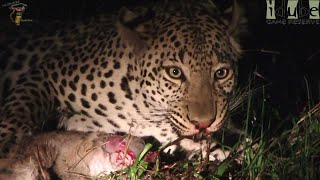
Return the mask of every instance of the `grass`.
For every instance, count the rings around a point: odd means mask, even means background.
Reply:
[[[150,148],[149,144],[137,160],[135,164],[122,172],[112,175],[112,179],[121,179],[125,178],[134,180],[139,179],[226,179],[228,178],[237,179],[317,179],[320,175],[320,121],[317,113],[320,111],[320,103],[308,102],[304,112],[301,112],[299,116],[284,120],[280,116],[277,108],[272,107],[267,100],[267,87],[261,87],[256,94],[254,90],[246,89],[245,92],[246,101],[240,100],[243,104],[232,114],[244,114],[243,119],[244,119],[242,133],[236,133],[236,141],[227,146],[221,146],[232,150],[232,152],[228,158],[219,164],[207,161],[206,157],[196,156],[189,160],[184,159],[169,163],[159,158],[155,164],[147,164],[142,158]],[[223,143],[230,137],[227,130],[222,130],[218,140]],[[306,88],[308,84],[306,80]]]
[[[320,108],[320,104],[313,105],[314,103],[310,101],[305,109],[305,112],[301,112],[299,116],[285,120],[280,117],[277,109],[269,105],[266,100],[265,89],[262,87],[262,95],[258,101],[254,101],[257,97],[253,95],[249,95],[246,107],[247,108],[243,139],[250,139],[250,141],[242,141],[244,146],[242,151],[243,157],[241,165],[241,169],[233,175],[248,179],[317,179],[320,174],[320,164],[318,163],[320,152],[320,144],[319,117],[316,116]],[[256,123],[252,129],[252,119],[256,120]],[[309,92],[307,80],[306,82],[307,92]],[[269,122],[275,122],[275,121],[279,122],[273,125]]]

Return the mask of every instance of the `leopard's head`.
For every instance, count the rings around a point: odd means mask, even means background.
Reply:
[[[229,99],[236,86],[237,72],[237,60],[240,55],[240,48],[237,42],[235,26],[239,22],[239,18],[236,14],[230,20],[224,16],[218,10],[215,6],[208,6],[202,3],[190,4],[185,3],[184,6],[159,6],[141,16],[137,15],[131,11],[123,10],[122,15],[120,17],[122,23],[118,24],[120,32],[131,48],[135,58],[132,70],[136,74],[131,79],[137,82],[143,108],[142,112],[149,115],[150,121],[165,123],[169,124],[178,136],[191,136],[201,132],[206,132],[208,133],[217,131],[221,126],[228,113],[228,105]]]

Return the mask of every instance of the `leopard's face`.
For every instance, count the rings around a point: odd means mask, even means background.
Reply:
[[[178,136],[191,136],[201,132],[209,133],[218,130],[221,126],[228,112],[228,101],[230,96],[235,88],[237,72],[236,61],[239,55],[239,50],[238,46],[227,32],[227,26],[223,24],[220,20],[208,15],[198,14],[194,14],[192,19],[174,14],[167,18],[159,18],[153,32],[152,40],[149,40],[149,46],[137,61],[138,65],[139,83],[141,93],[144,105],[148,107],[148,113],[165,119]]]

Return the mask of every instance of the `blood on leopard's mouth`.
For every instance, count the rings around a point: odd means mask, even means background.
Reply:
[[[207,134],[212,134],[220,129],[224,121],[219,121],[221,122],[214,122],[205,126],[202,126],[193,122],[194,125],[195,123],[195,128],[191,130],[191,128],[189,131],[185,131],[181,130],[181,133],[179,135],[189,139],[195,139],[193,138],[200,139],[201,139],[201,137],[209,135]]]

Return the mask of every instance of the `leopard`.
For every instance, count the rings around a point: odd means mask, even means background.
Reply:
[[[203,149],[203,136],[212,135],[220,129],[228,117],[230,99],[236,88],[238,72],[237,62],[241,55],[239,40],[239,31],[241,24],[241,13],[236,2],[230,14],[220,10],[212,1],[183,1],[159,2],[147,8],[142,7],[130,8],[123,7],[117,13],[98,16],[88,20],[67,24],[62,28],[34,34],[24,34],[1,45],[0,51],[1,67],[1,91],[2,95],[0,115],[0,150],[5,156],[12,145],[20,143],[23,138],[40,133],[48,126],[68,131],[124,133],[139,137],[152,137],[164,145],[181,138],[178,144],[167,147],[165,151],[172,153],[178,148],[189,152]],[[63,118],[48,118],[65,111]]]

